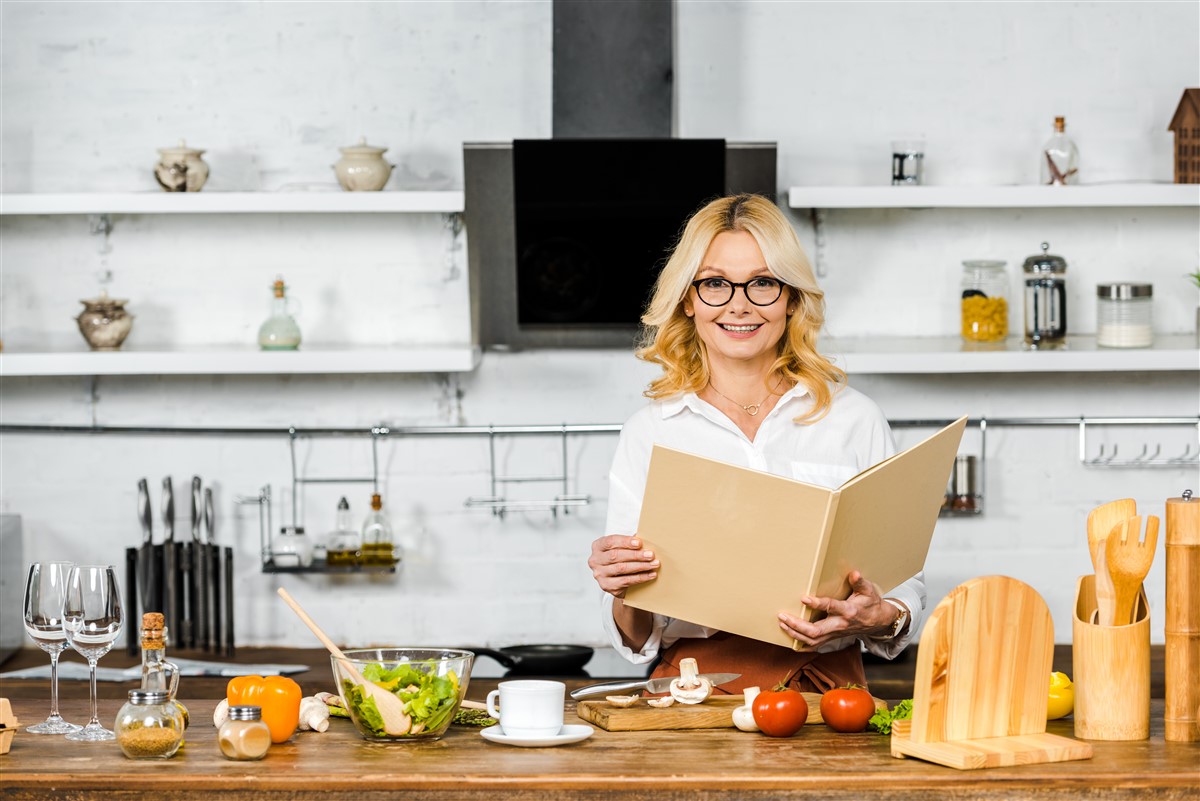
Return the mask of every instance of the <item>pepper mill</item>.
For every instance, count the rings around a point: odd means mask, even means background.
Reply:
[[[1185,490],[1180,498],[1167,498],[1165,517],[1166,560],[1165,649],[1165,694],[1164,735],[1166,741],[1185,742],[1200,742],[1200,499],[1192,497],[1192,490]]]

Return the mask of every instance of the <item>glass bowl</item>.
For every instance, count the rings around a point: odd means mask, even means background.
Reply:
[[[365,739],[375,741],[397,741],[438,739],[445,733],[466,693],[474,655],[471,651],[451,649],[399,647],[344,650],[345,659],[330,656],[333,672],[343,703],[360,735]],[[393,693],[403,702],[408,728],[401,734],[394,725],[392,733],[387,732],[375,701],[363,690],[359,677]]]

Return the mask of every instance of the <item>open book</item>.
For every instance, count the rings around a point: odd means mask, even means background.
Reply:
[[[662,563],[655,580],[629,588],[624,600],[627,605],[771,643],[802,649],[778,627],[777,614],[783,610],[811,621],[824,615],[800,604],[804,595],[847,598],[851,591],[846,575],[855,568],[886,592],[922,570],[967,418],[963,417],[920,443],[861,472],[834,490],[656,445],[652,455],[637,534]]]

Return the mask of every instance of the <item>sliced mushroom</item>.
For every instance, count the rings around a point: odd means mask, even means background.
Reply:
[[[674,704],[675,700],[673,696],[663,696],[665,697],[651,698],[647,699],[647,702],[650,706],[658,708],[667,708]]]
[[[606,696],[606,699],[610,705],[622,708],[632,707],[640,699],[640,695],[631,695],[629,696]]]
[[[686,658],[680,661],[681,676],[670,684],[670,693],[673,698],[683,704],[699,704],[706,700],[712,692],[712,684],[708,679],[699,676],[698,666],[695,658]]]

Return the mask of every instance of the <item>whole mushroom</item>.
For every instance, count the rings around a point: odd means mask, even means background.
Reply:
[[[712,693],[712,684],[710,680],[699,675],[698,664],[694,658],[685,658],[680,661],[680,668],[681,674],[679,678],[671,682],[669,689],[672,697],[682,704],[699,704],[706,700]]]

